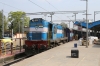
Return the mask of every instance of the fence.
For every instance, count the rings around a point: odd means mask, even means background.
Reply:
[[[4,55],[11,54],[11,55],[16,53],[17,52],[21,52],[23,49],[23,47],[22,47],[26,39],[19,38],[12,40],[13,41],[9,44],[5,43],[7,44],[5,44],[1,42],[2,38],[0,41],[0,56]]]

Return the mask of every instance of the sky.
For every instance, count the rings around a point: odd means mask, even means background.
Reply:
[[[78,0],[46,0],[48,1],[44,0],[32,0],[28,1],[30,0],[0,0],[0,10],[3,10],[4,11],[4,15],[8,16],[8,13],[11,11],[23,11],[27,13],[41,12],[58,11],[77,11],[86,10],[86,1]],[[88,19],[93,19],[94,17],[94,11],[100,11],[99,7],[100,5],[100,0],[88,0],[88,13],[92,15],[90,15],[89,14]],[[53,20],[71,20],[69,19],[73,20],[76,18],[74,17],[70,17],[74,14],[73,13],[71,14],[54,14],[53,16]],[[27,16],[31,18],[31,19],[34,18],[43,18],[47,20],[48,21],[50,21],[50,17],[48,17],[49,15],[46,16],[46,19],[44,15],[39,15],[41,16],[37,15],[32,15],[34,16]],[[83,13],[78,13],[76,19],[81,19],[86,18],[86,15],[83,15]],[[100,14],[97,14],[96,16],[96,20],[99,20]],[[73,27],[72,25],[72,21],[70,24],[71,29]],[[39,5],[40,7],[36,6],[35,4]],[[31,3],[34,2],[36,4]],[[43,8],[40,8],[41,6]],[[31,2],[29,1],[33,1]],[[66,23],[68,23],[67,21]],[[52,5],[54,6],[51,6]]]

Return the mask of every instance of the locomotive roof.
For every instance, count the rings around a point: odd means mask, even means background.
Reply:
[[[62,28],[62,25],[55,23],[53,23],[49,21],[45,20],[41,18],[34,18],[29,21],[31,21],[37,19],[42,20],[42,22],[46,22],[54,25],[57,25],[58,28]]]

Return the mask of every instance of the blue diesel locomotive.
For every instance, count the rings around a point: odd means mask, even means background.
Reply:
[[[25,45],[22,47],[25,49],[25,53],[29,55],[32,54],[38,50],[39,51],[45,49],[51,48],[56,46],[59,45],[60,42],[64,42],[62,43],[67,42],[67,38],[66,33],[67,35],[66,31],[61,25],[52,23],[42,19],[43,18],[35,18],[31,20],[30,19],[29,26],[29,27],[27,31],[28,31],[27,34],[27,40],[25,40]]]

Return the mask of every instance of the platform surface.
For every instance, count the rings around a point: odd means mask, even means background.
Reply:
[[[87,48],[84,46],[79,46],[78,44],[79,54],[79,58],[71,58],[71,50],[73,47],[75,42],[76,43],[78,42],[76,41],[71,41],[73,42],[69,42],[67,43],[54,48],[41,53],[26,59],[11,65],[9,66],[100,66],[100,45],[91,45]]]

